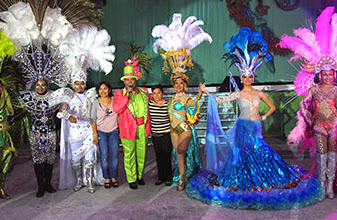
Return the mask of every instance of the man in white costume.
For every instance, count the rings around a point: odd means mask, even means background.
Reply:
[[[98,133],[92,129],[90,116],[91,98],[95,98],[95,94],[91,88],[91,90],[85,91],[86,85],[86,73],[82,70],[72,75],[72,81],[71,85],[73,89],[63,88],[56,91],[51,95],[54,102],[63,102],[63,103],[57,116],[63,119],[61,127],[60,170],[60,177],[59,188],[63,189],[72,187],[75,192],[79,191],[83,185],[86,185],[89,193],[95,193],[95,182],[101,184],[103,180],[100,169],[100,166],[97,166],[97,148],[93,141],[93,135]],[[96,166],[98,170],[97,173]]]

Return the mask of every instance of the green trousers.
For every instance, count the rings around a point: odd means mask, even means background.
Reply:
[[[4,187],[5,180],[5,176],[7,172],[9,172],[13,165],[14,153],[13,151],[5,149],[0,147],[0,187]]]
[[[145,162],[146,148],[148,140],[145,133],[145,126],[143,125],[138,125],[137,128],[137,133],[136,138],[135,140],[123,139],[122,137],[121,141],[124,149],[124,166],[126,174],[127,180],[129,183],[136,182],[137,178],[137,167],[138,169],[138,179],[142,178]],[[136,164],[137,162],[137,166],[136,168]]]

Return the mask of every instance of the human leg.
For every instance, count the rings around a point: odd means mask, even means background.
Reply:
[[[164,158],[161,158],[162,154],[161,153],[162,147],[161,145],[163,144],[161,140],[162,140],[163,136],[152,136],[152,140],[155,153],[156,157],[157,168],[158,176],[158,182],[157,180],[156,185],[160,185],[164,180],[164,176],[162,164],[163,161],[161,160]]]
[[[128,183],[135,183],[137,179],[136,169],[135,158],[135,146],[136,142],[135,140],[123,139],[122,137],[121,141],[123,146],[124,152],[124,166]]]
[[[138,181],[139,179],[138,184],[143,185],[145,184],[142,177],[145,163],[146,148],[148,139],[146,136],[145,130],[145,126],[143,125],[138,125],[137,128],[136,147],[137,160],[138,170]]]
[[[94,193],[95,191],[94,174],[95,164],[95,160],[96,148],[94,145],[85,155],[84,157],[86,173],[87,185],[87,189],[89,193]]]
[[[119,144],[118,135],[118,131],[114,131],[110,134],[109,139],[109,148],[110,166],[110,177],[114,179],[117,177],[118,173],[118,142]]]
[[[317,132],[314,135],[317,148],[316,160],[317,164],[318,174],[320,182],[323,188],[325,189],[326,176],[327,166],[327,137]]]
[[[0,147],[0,199],[10,199],[10,196],[5,192],[4,188],[6,176],[6,173],[9,172],[12,167],[14,158],[14,152],[5,148]]]
[[[73,188],[73,189],[75,192],[79,191],[82,187],[83,186],[82,175],[82,163],[81,158],[79,159],[74,160],[74,159],[72,156],[71,164],[73,171],[73,172],[75,176],[76,182]],[[72,152],[78,149],[82,144],[83,143],[71,143],[73,144],[69,144],[71,152]],[[73,153],[72,154],[73,156]]]
[[[336,137],[335,132],[334,130],[330,136],[329,136],[328,140],[328,144],[327,171],[327,197],[331,199],[335,198],[334,197],[333,183],[335,178],[336,168]]]
[[[163,157],[163,167],[164,179],[170,186],[169,182],[173,181],[172,180],[172,145],[170,135],[169,133],[168,133],[164,135],[162,139],[163,141],[163,153],[162,151]]]
[[[98,142],[100,152],[101,168],[102,168],[103,176],[105,179],[105,187],[108,188],[110,187],[110,177],[108,167],[108,133],[102,132],[103,131],[98,131],[99,143]]]
[[[55,161],[55,156],[57,140],[56,132],[50,132],[49,135],[49,145],[46,149],[46,153],[45,172],[45,180],[44,187],[46,192],[53,193],[57,191],[52,187],[51,182],[53,171],[53,165]]]
[[[45,164],[43,163],[41,164],[34,164],[34,169],[37,180],[38,186],[38,190],[36,194],[36,197],[42,197],[44,196],[45,188],[44,184],[45,182]]]
[[[177,190],[180,191],[184,190],[185,189],[186,181],[186,152],[189,144],[192,137],[192,133],[190,130],[184,132],[179,135],[177,152],[178,156],[178,160],[180,173],[180,178]]]

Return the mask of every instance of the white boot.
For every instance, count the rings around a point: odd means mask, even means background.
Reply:
[[[82,187],[83,183],[82,182],[82,171],[81,160],[77,161],[72,161],[72,167],[74,174],[75,172],[76,183],[74,187],[73,186],[73,190],[76,192],[79,191]]]
[[[325,193],[326,171],[327,173],[327,153],[323,154],[316,153],[316,159],[318,172],[319,180],[321,184],[322,188],[323,187]]]
[[[86,171],[86,175],[88,184],[87,185],[87,189],[89,193],[95,193],[94,174],[94,162],[92,161],[88,161],[85,165]]]
[[[335,178],[336,164],[336,152],[330,151],[328,153],[327,173],[327,177],[328,181],[327,182],[327,196],[329,199],[333,199],[334,198],[333,183]]]

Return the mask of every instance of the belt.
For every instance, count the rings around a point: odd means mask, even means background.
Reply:
[[[9,127],[7,120],[6,122],[1,122],[0,125],[0,131],[6,131],[10,128]]]
[[[137,118],[136,121],[137,125],[140,125],[144,124],[144,117],[140,117],[142,118]]]

